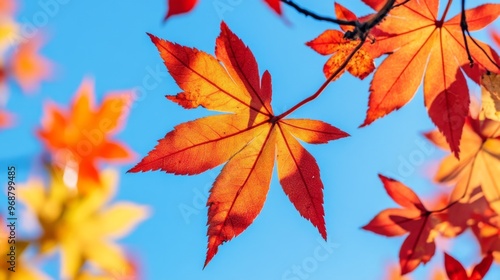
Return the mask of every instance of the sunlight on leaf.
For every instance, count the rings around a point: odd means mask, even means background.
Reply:
[[[226,163],[216,179],[208,199],[208,246],[205,267],[217,252],[219,246],[240,234],[253,222],[263,207],[269,188],[275,157],[278,165],[278,176],[283,189],[298,212],[317,228],[322,237],[326,239],[323,203],[323,186],[316,161],[302,146],[295,137],[307,142],[319,144],[348,136],[348,134],[328,124],[316,120],[288,119],[274,115],[271,105],[271,76],[266,70],[260,79],[257,63],[251,51],[223,22],[220,36],[216,39],[216,58],[199,50],[178,45],[150,35],[170,73],[183,92],[166,98],[186,108],[201,106],[210,110],[234,113],[210,116],[178,125],[162,139],[154,149],[128,172],[144,172],[152,170],[162,170],[168,173],[194,175]]]

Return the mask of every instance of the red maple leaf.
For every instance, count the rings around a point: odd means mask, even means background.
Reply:
[[[129,172],[162,170],[168,173],[193,175],[226,163],[211,189],[208,201],[208,248],[205,266],[218,251],[218,246],[243,232],[255,219],[263,207],[270,184],[273,167],[276,159],[279,179],[285,192],[300,214],[312,223],[326,240],[326,230],[324,218],[322,185],[319,169],[313,156],[303,148],[297,139],[314,144],[322,143],[348,136],[348,134],[324,122],[305,119],[285,119],[283,115],[275,116],[271,106],[271,76],[266,70],[260,79],[257,63],[249,48],[222,22],[220,36],[216,39],[216,58],[199,50],[178,45],[150,35],[170,73],[183,92],[166,98],[186,108],[206,107],[206,109],[231,113],[206,117],[178,125],[161,140],[156,147]]]
[[[450,0],[442,16],[438,18],[439,0],[423,0],[421,1],[405,1],[405,4],[392,9],[389,14],[381,24],[372,30],[372,34],[376,39],[377,57],[383,54],[390,53],[375,72],[370,89],[369,108],[363,126],[367,125],[393,111],[401,108],[413,98],[423,79],[423,88],[425,104],[431,119],[445,136],[451,150],[459,157],[459,146],[463,126],[468,113],[469,103],[469,92],[463,71],[477,83],[484,70],[498,71],[497,67],[489,60],[488,56],[498,63],[500,60],[497,54],[490,46],[477,40],[478,44],[484,49],[485,53],[468,38],[468,45],[475,67],[470,67],[460,25],[460,14],[446,21]],[[495,20],[500,14],[500,4],[487,4],[465,11],[470,32],[480,30]],[[362,0],[377,11],[387,1],[383,0]],[[402,0],[395,2],[402,4]]]
[[[472,272],[469,276],[465,269],[460,262],[459,262],[454,258],[446,253],[444,253],[444,260],[446,272],[448,276],[449,280],[479,280],[483,279],[486,274],[489,270],[491,266],[493,259],[492,255],[488,254],[484,257],[482,261],[473,268]]]
[[[362,228],[378,234],[391,237],[403,235],[409,233],[401,247],[399,255],[402,276],[414,270],[421,263],[427,263],[433,257],[436,247],[434,239],[440,230],[438,227],[444,222],[444,212],[434,212],[427,210],[416,194],[410,189],[398,181],[379,175],[389,196],[403,208],[391,208],[382,211],[366,225]]]

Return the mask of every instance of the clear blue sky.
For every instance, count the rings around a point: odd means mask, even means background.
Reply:
[[[378,178],[377,173],[398,177],[424,197],[431,197],[439,188],[431,182],[431,170],[445,153],[434,149],[428,154],[423,153],[421,146],[431,147],[420,134],[433,128],[425,110],[421,89],[409,105],[363,129],[358,129],[364,118],[368,100],[368,78],[361,82],[345,74],[341,79],[333,84],[315,101],[295,112],[292,116],[319,119],[328,122],[351,134],[351,137],[319,146],[306,146],[318,161],[324,185],[326,220],[330,246],[326,248],[316,229],[299,215],[282,191],[275,173],[264,209],[254,223],[240,236],[220,248],[219,252],[206,269],[202,270],[206,249],[206,194],[220,168],[195,176],[176,176],[159,172],[139,174],[125,174],[132,164],[121,166],[120,190],[116,199],[150,205],[153,215],[122,242],[140,260],[145,279],[215,279],[219,280],[290,279],[381,279],[389,263],[397,263],[399,248],[404,238],[387,238],[359,229],[381,210],[395,205],[387,196]],[[42,53],[57,63],[56,79],[43,85],[39,93],[31,96],[24,96],[14,87],[7,108],[18,115],[18,126],[0,133],[1,152],[0,163],[19,166],[21,179],[40,171],[38,161],[42,148],[33,136],[34,129],[40,125],[43,103],[50,100],[66,107],[83,78],[89,76],[95,79],[99,101],[107,91],[142,86],[144,77],[155,71],[158,81],[157,87],[146,91],[131,111],[125,129],[117,136],[142,157],[155,146],[156,142],[177,124],[209,114],[203,109],[187,111],[166,100],[163,95],[179,93],[178,88],[166,71],[156,49],[145,34],[149,32],[165,39],[213,53],[221,17],[240,38],[249,45],[257,59],[261,72],[269,69],[273,78],[273,106],[276,113],[282,112],[316,90],[324,80],[321,70],[326,59],[303,45],[331,25],[306,18],[285,7],[285,16],[291,24],[286,24],[260,1],[203,0],[191,14],[173,18],[164,25],[160,23],[166,9],[164,0],[81,1],[70,0],[49,15],[48,25],[42,27],[49,39]],[[478,261],[478,247],[468,232],[456,241],[451,253],[468,267]],[[44,10],[40,3],[57,1],[25,1],[18,18],[22,22],[32,22],[35,15]],[[439,249],[433,261],[413,274],[415,279],[426,279],[434,266],[442,267],[442,253]],[[323,14],[333,14],[333,1],[299,1],[310,8]],[[414,164],[411,170],[401,172],[401,165],[416,153],[425,154],[425,163]],[[369,9],[356,1],[339,1],[359,14],[368,14]],[[221,14],[213,7],[218,3],[238,3],[232,9]],[[500,272],[497,264],[486,279],[498,279]],[[48,265],[47,271],[56,276],[57,267]],[[182,209],[193,211],[191,216],[182,215]],[[302,274],[294,273],[293,266],[301,267]]]

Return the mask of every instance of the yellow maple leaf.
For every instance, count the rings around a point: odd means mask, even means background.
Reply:
[[[88,263],[106,272],[126,274],[131,268],[123,249],[118,245],[114,241],[126,235],[138,224],[147,218],[149,212],[147,207],[127,202],[119,202],[108,206],[107,204],[116,192],[117,172],[110,170],[106,170],[101,173],[99,182],[93,182],[101,185],[90,188],[88,192],[82,193],[65,185],[61,170],[53,170],[50,187],[46,189],[41,181],[34,180],[19,189],[19,198],[29,211],[35,215],[42,230],[42,233],[38,240],[40,253],[49,253],[59,248],[62,260],[61,271],[61,277],[74,279],[81,271],[82,266]]]

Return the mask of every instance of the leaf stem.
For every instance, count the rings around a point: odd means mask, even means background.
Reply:
[[[342,64],[338,67],[336,71],[335,70],[314,94],[304,99],[288,110],[276,117],[276,120],[279,120],[285,117],[304,105],[313,100],[317,98],[324,90],[333,79],[342,71],[343,71],[352,58],[356,53],[364,44],[366,40],[362,40],[353,50]]]
[[[461,0],[461,16],[460,25],[463,37],[464,42],[464,46],[466,51],[470,66],[471,67],[473,67],[474,63],[474,61],[472,57],[467,37],[468,36],[474,44],[475,45],[483,52],[490,62],[494,65],[499,69],[500,69],[500,65],[491,58],[490,56],[484,49],[475,39],[470,33],[467,22],[465,7],[465,0]]]
[[[344,61],[327,79],[314,94],[304,99],[288,110],[281,114],[273,118],[273,121],[277,121],[287,116],[304,105],[317,98],[335,77],[345,69],[350,61],[354,56],[362,47],[365,43],[371,29],[380,23],[394,7],[396,0],[388,0],[385,4],[374,16],[371,20],[361,23],[357,20],[354,22],[355,30],[345,33],[344,38],[351,39],[351,40],[360,39],[360,43],[354,48]],[[290,0],[280,0],[283,2],[293,7],[298,11],[307,15],[311,15],[308,11],[301,8]],[[406,1],[402,3],[409,2]],[[317,17],[311,16],[315,18]]]
[[[443,23],[446,17],[451,5],[453,1],[454,0],[449,0],[446,7],[441,19],[440,22]]]

